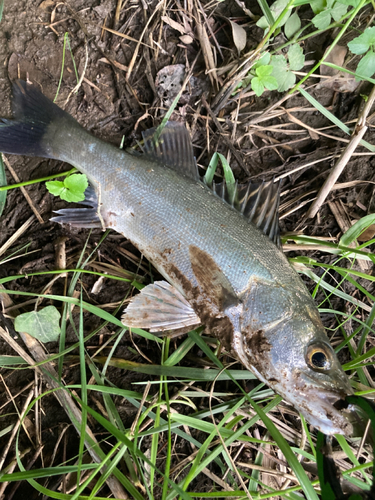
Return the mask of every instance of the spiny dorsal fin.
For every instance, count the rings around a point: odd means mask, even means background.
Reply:
[[[280,248],[281,246],[280,236],[278,215],[280,192],[280,183],[271,181],[256,183],[250,181],[246,184],[236,185],[230,194],[224,182],[217,184],[213,181],[211,188],[215,194],[221,198],[242,214],[265,234]]]
[[[143,132],[144,146],[143,146],[145,154],[150,158],[157,161],[170,168],[174,169],[180,173],[195,180],[199,180],[199,175],[194,155],[191,141],[189,133],[184,125],[178,122],[169,121],[160,134],[159,138],[157,138],[157,128],[153,128]]]
[[[178,290],[168,283],[164,281],[158,281],[143,288],[140,293],[133,298],[122,316],[122,322],[129,327],[146,328],[153,332],[161,332],[200,325],[201,321],[191,306]]]

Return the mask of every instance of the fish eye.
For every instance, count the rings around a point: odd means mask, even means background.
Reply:
[[[309,366],[314,370],[328,370],[332,367],[333,354],[330,346],[323,343],[315,343],[308,346],[306,354],[306,361]]]

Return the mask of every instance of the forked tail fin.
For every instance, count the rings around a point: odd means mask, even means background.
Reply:
[[[4,153],[51,158],[58,158],[54,155],[53,146],[53,134],[51,134],[51,124],[66,121],[76,124],[75,120],[67,113],[61,109],[41,93],[34,85],[18,79],[13,85],[13,102],[12,107],[13,115],[13,119],[0,118],[0,151]]]

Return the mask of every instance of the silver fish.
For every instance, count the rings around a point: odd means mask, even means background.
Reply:
[[[210,189],[199,179],[188,132],[182,125],[169,123],[158,139],[153,130],[145,134],[144,155],[132,155],[90,135],[73,118],[50,101],[32,85],[19,81],[14,86],[13,120],[4,119],[0,127],[0,152],[52,158],[68,162],[87,175],[95,194],[89,193],[88,205],[98,199],[95,207],[61,210],[55,220],[79,226],[111,228],[127,237],[153,264],[167,281],[152,283],[135,297],[123,316],[125,325],[159,331],[178,329],[204,324],[244,366],[288,401],[313,425],[326,434],[351,434],[352,428],[341,400],[353,392],[327,337],[317,309],[307,289],[278,246],[278,191],[272,183],[237,187],[231,192],[223,186],[214,186]]]

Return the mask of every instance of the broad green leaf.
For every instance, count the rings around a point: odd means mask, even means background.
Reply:
[[[327,28],[330,25],[331,21],[331,9],[326,9],[321,12],[312,19],[312,22],[317,29],[323,30]]]
[[[304,65],[305,59],[302,48],[298,44],[294,44],[290,46],[288,53],[288,57],[289,61],[290,69],[297,71],[301,69]]]
[[[342,3],[336,2],[333,7],[331,13],[332,16],[335,21],[338,21],[346,14],[348,7]]]
[[[372,77],[375,72],[375,53],[371,50],[370,49],[360,61],[357,67],[356,72],[361,75],[367,77]],[[362,79],[359,77],[356,77],[357,82],[358,81]]]
[[[60,196],[61,192],[65,189],[64,184],[62,181],[50,181],[46,182],[46,187],[49,192],[55,196]]]
[[[273,67],[269,65],[264,65],[266,66],[260,66],[256,68],[256,73],[258,77],[262,79],[264,77],[272,74],[273,68]]]
[[[76,202],[83,201],[84,199],[84,195],[82,194],[77,196],[76,194],[72,193],[69,189],[65,188],[60,192],[60,195],[59,195],[62,200],[69,202]]]
[[[49,192],[54,195],[59,197],[64,200],[70,202],[77,202],[85,200],[84,193],[88,185],[88,181],[86,176],[82,174],[72,174],[64,179],[64,181],[52,181],[46,182],[46,186]]]
[[[262,95],[264,91],[264,86],[260,78],[258,77],[256,77],[251,80],[251,87],[255,93],[258,97]]]
[[[301,28],[301,21],[297,13],[295,11],[289,18],[285,24],[284,30],[285,34],[288,39],[291,39],[296,32]]]
[[[44,343],[47,342],[56,341],[60,334],[60,327],[59,323],[60,319],[60,314],[55,306],[48,306],[38,311],[34,311],[22,314],[16,317],[14,327],[17,332],[25,332]]]
[[[253,70],[260,66],[264,66],[269,64],[271,57],[270,53],[268,52],[266,52],[262,54],[262,55],[254,65],[252,68],[252,70]]]
[[[347,44],[351,52],[358,55],[364,54],[371,46],[375,44],[375,27],[371,27],[373,28],[368,28],[359,36]]]
[[[327,4],[326,0],[312,0],[310,3],[310,5],[315,15],[319,14],[321,12],[327,7]]]
[[[285,91],[292,87],[296,79],[295,75],[288,70],[287,63],[285,57],[280,55],[272,57],[271,61],[273,68],[272,76],[276,78],[278,85],[278,91],[281,92]]]
[[[281,55],[274,55],[276,56],[272,56],[270,65],[271,64],[273,68],[273,72],[271,73],[277,80],[277,73],[287,71],[288,67],[287,65],[287,61],[285,57]]]
[[[262,29],[266,30],[269,26],[269,25],[267,21],[265,16],[263,16],[257,21],[256,26],[257,26]]]
[[[88,186],[88,181],[86,176],[82,174],[73,174],[69,176],[64,180],[64,184],[66,188],[76,195],[81,195],[84,193]]]
[[[296,80],[296,77],[293,72],[287,71],[284,75],[280,75],[284,78],[280,78],[278,82],[278,90],[279,92],[283,92],[290,89],[295,84]]]
[[[365,216],[358,221],[344,233],[340,239],[340,243],[339,244],[344,246],[348,246],[357,239],[359,235],[363,233],[370,225],[375,223],[375,214],[371,214],[366,216]]]
[[[262,79],[262,82],[267,89],[271,91],[279,89],[278,88],[278,83],[275,77],[271,76],[267,76]]]

